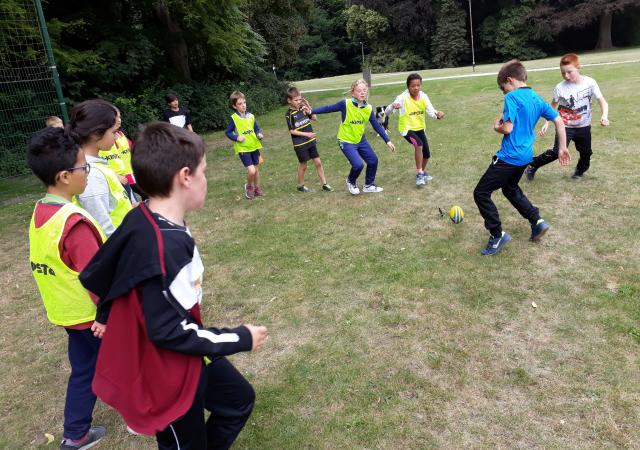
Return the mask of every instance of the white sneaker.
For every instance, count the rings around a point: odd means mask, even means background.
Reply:
[[[426,185],[426,181],[424,178],[423,173],[421,173],[416,175],[416,186]]]
[[[358,195],[360,194],[360,190],[357,185],[358,184],[351,184],[347,178],[346,182],[347,188],[349,192],[353,195]]]
[[[371,185],[365,185],[363,188],[363,192],[368,193],[378,193],[383,191],[383,188],[373,184]]]
[[[433,180],[433,177],[430,175],[425,171],[423,177],[423,179],[426,181],[424,182]]]

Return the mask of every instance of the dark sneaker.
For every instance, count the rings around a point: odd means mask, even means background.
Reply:
[[[530,240],[536,242],[540,240],[546,233],[550,227],[543,219],[539,219],[536,224],[531,226],[532,231],[531,235]]]
[[[299,186],[297,186],[297,191],[303,193],[308,193],[313,192],[312,190],[303,185]]]
[[[485,249],[481,250],[481,255],[486,256],[494,255],[507,243],[511,240],[511,236],[507,232],[502,232],[501,236],[497,237],[490,236],[488,243]]]
[[[263,191],[262,191],[260,187],[256,186],[254,190],[254,196],[257,197],[261,197],[265,195]]]
[[[248,199],[253,199],[255,196],[255,191],[253,186],[249,186],[245,184],[245,197]]]
[[[525,173],[528,180],[531,181],[534,179],[537,168],[533,167],[534,166],[529,165],[526,169]]]
[[[584,172],[580,172],[576,170],[572,176],[571,178],[575,180],[578,180],[583,179],[584,175]]]
[[[332,192],[335,190],[327,183],[322,186],[322,190],[326,192]]]
[[[97,444],[106,434],[106,428],[101,426],[92,426],[84,437],[77,441],[72,440],[67,438],[63,439],[60,446],[60,450],[85,450],[91,448]]]

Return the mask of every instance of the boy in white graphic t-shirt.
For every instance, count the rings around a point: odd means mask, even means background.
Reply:
[[[580,155],[575,171],[571,178],[576,179],[581,179],[590,166],[590,158],[592,154],[591,138],[592,99],[595,97],[599,104],[602,112],[600,122],[602,126],[609,126],[608,113],[608,105],[600,90],[596,81],[588,76],[580,75],[580,65],[578,55],[570,53],[561,57],[560,68],[564,81],[557,84],[554,90],[551,106],[557,109],[565,124],[567,145],[573,140],[576,148]],[[527,169],[526,173],[528,180],[533,180],[536,172],[540,167],[558,159],[558,139],[556,134],[554,147],[535,157]],[[544,135],[549,127],[546,120],[540,131],[540,135]]]

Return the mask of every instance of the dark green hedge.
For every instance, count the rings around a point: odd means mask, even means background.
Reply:
[[[142,94],[135,97],[122,96],[115,94],[104,94],[103,98],[114,103],[121,111],[124,131],[130,138],[134,138],[141,125],[161,118],[162,111],[166,106],[164,98],[167,93],[174,93],[178,95],[182,106],[188,108],[192,115],[194,128],[199,134],[226,127],[231,113],[228,104],[229,95],[235,90],[239,90],[247,95],[251,112],[261,115],[285,103],[287,84],[278,81],[268,74],[251,82],[232,82],[176,84],[171,86],[164,86],[154,83],[142,89]],[[33,107],[25,114],[23,105],[16,105],[16,115],[21,114],[20,123],[5,122],[2,127],[3,134],[0,138],[0,178],[29,173],[25,153],[29,136],[40,126],[44,126],[44,118],[56,112]],[[25,117],[34,118],[25,126]],[[7,110],[11,109],[7,103]]]

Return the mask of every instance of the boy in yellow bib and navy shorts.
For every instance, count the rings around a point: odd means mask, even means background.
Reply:
[[[433,118],[440,120],[446,116],[444,112],[436,110],[425,93],[421,91],[422,77],[416,73],[411,73],[406,80],[407,90],[398,96],[390,106],[384,111],[388,115],[397,110],[400,115],[398,126],[400,134],[414,147],[416,168],[416,186],[422,186],[434,178],[425,171],[430,157],[430,152],[425,130],[426,126],[425,119],[426,114]]]
[[[28,163],[34,174],[45,184],[47,191],[45,197],[36,203],[29,230],[31,268],[45,307],[49,321],[64,328],[68,335],[68,355],[71,368],[64,411],[64,431],[61,449],[85,449],[94,445],[107,433],[104,427],[92,426],[92,413],[97,398],[91,388],[101,336],[105,327],[96,321],[96,298],[91,296],[80,284],[77,274],[84,269],[106,239],[98,223],[83,209],[71,202],[72,197],[84,191],[90,169],[84,154],[75,141],[59,128],[46,128],[33,136],[28,147],[27,155]]]
[[[247,178],[245,186],[245,196],[248,200],[265,195],[260,187],[260,177],[259,172],[261,141],[264,137],[257,122],[254,115],[247,112],[246,98],[244,94],[238,91],[234,91],[230,97],[230,107],[236,111],[232,116],[225,132],[226,136],[234,142],[234,150],[241,160],[247,171]]]
[[[365,181],[362,191],[366,193],[377,193],[382,192],[383,188],[375,184],[375,177],[377,172],[378,158],[371,146],[367,141],[364,135],[366,122],[370,122],[374,129],[385,142],[391,151],[395,153],[395,146],[390,140],[385,131],[375,118],[372,105],[367,103],[368,91],[368,85],[362,78],[354,82],[351,87],[351,99],[342,100],[335,104],[320,107],[312,110],[311,114],[322,114],[340,111],[342,115],[342,121],[337,135],[339,146],[351,165],[351,170],[346,181],[348,191],[353,195],[358,195],[361,191],[357,185],[357,179],[361,173],[366,162],[366,170]]]

